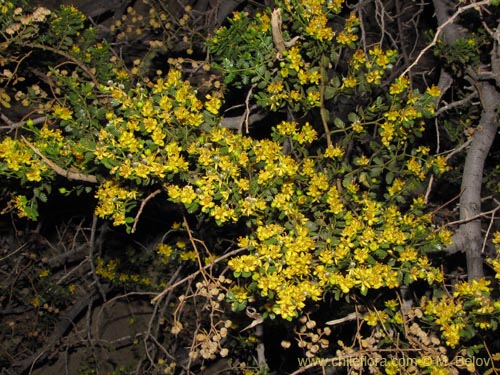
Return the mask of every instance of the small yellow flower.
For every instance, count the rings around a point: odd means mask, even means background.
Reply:
[[[439,97],[441,94],[441,92],[439,88],[435,85],[431,86],[431,87],[426,89],[426,93],[433,97]]]
[[[53,114],[57,117],[62,120],[68,120],[72,119],[73,112],[68,108],[57,104],[53,106]]]
[[[324,157],[329,158],[342,158],[344,154],[344,150],[339,146],[337,145],[335,146],[328,146],[324,153]]]
[[[44,270],[40,271],[39,276],[41,278],[45,278],[49,276],[50,275],[50,271],[47,269],[42,269]]]
[[[354,88],[356,87],[358,83],[356,78],[352,76],[349,76],[345,78],[344,77],[342,87],[345,88]]]

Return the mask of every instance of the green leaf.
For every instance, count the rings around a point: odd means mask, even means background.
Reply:
[[[348,114],[348,119],[350,122],[354,122],[359,120],[361,118],[355,113],[352,112]]]
[[[366,172],[362,172],[361,174],[360,172],[359,179],[360,183],[367,187],[370,187],[370,185],[367,173]]]
[[[336,94],[337,92],[336,88],[331,86],[326,86],[324,90],[324,98],[325,100],[329,100],[333,98]]]
[[[323,118],[324,118],[326,122],[328,122],[330,118],[330,113],[327,109],[323,108],[321,108],[321,114]]]
[[[394,179],[394,173],[392,172],[388,172],[385,177],[385,180],[388,185],[391,185]]]
[[[341,128],[341,129],[345,128],[345,124],[343,120],[337,117],[337,118],[334,119],[334,124],[337,128]]]
[[[369,172],[371,177],[377,177],[381,175],[383,171],[383,168],[379,167],[375,167],[371,169],[370,170]]]

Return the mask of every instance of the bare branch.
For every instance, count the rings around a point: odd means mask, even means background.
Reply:
[[[440,37],[443,33],[445,28],[449,25],[455,22],[456,19],[463,13],[471,9],[475,9],[479,7],[489,5],[491,4],[491,0],[484,0],[478,2],[466,5],[458,8],[456,12],[452,15],[443,23],[437,28],[436,32],[432,41],[424,48],[420,52],[412,64],[405,69],[401,75],[404,76],[408,74],[419,62],[422,57],[432,48],[436,45]]]
[[[83,64],[73,56],[65,52],[52,47],[40,44],[34,43],[29,43],[25,45],[28,47],[49,51],[62,56],[66,58],[78,66],[81,70],[85,72],[95,85],[95,87],[99,87],[99,83],[93,72],[89,68]]]
[[[447,104],[442,107],[437,111],[436,110],[435,116],[438,116],[443,113],[451,109],[462,106],[469,103],[473,99],[477,97],[477,92],[474,91],[463,99]]]
[[[193,273],[173,284],[166,287],[164,290],[151,300],[151,304],[156,304],[160,300],[169,292],[174,289],[178,286],[183,284],[191,280],[197,276],[202,272],[212,267],[216,264],[226,259],[236,255],[248,249],[244,246],[243,248],[239,248],[223,255],[216,259],[212,262],[206,265],[200,270]]]
[[[485,217],[487,217],[491,214],[493,219],[495,213],[499,210],[500,210],[500,205],[498,205],[498,206],[491,210],[484,212],[482,212],[469,218],[465,219],[458,220],[451,222],[445,224],[444,227],[462,224],[468,223],[475,220]]]
[[[5,114],[1,113],[0,114],[0,119],[1,119],[8,125],[6,126],[0,126],[0,129],[9,129],[9,133],[10,132],[21,127],[26,124],[26,121],[21,121],[15,122],[9,119]],[[45,122],[47,118],[45,116],[41,116],[32,120],[34,125],[39,124]]]
[[[152,193],[150,194],[143,200],[142,201],[139,209],[134,220],[133,227],[132,225],[131,233],[135,233],[137,224],[138,224],[139,218],[141,215],[145,206],[149,200],[150,200],[160,193],[162,192],[159,188]]]

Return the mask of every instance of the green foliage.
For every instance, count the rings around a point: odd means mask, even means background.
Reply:
[[[268,14],[257,14],[255,20],[252,21],[247,13],[237,13],[237,16],[230,19],[230,26],[219,28],[214,36],[206,43],[210,48],[212,53],[222,56],[219,64],[214,64],[225,72],[224,82],[229,85],[233,85],[238,88],[257,83],[261,86],[270,80],[270,72],[274,64],[274,58],[276,54],[273,44],[272,35],[268,32],[270,19]]]
[[[441,39],[434,50],[434,54],[442,59],[445,67],[458,76],[463,76],[463,72],[466,67],[478,67],[480,63],[480,49],[488,43],[488,39],[484,34],[484,30],[481,30],[477,33],[471,33],[467,38],[459,39],[451,46]]]

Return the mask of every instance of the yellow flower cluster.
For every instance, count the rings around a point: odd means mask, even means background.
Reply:
[[[319,105],[319,92],[317,88],[321,80],[321,75],[318,67],[313,66],[310,62],[306,62],[301,52],[299,43],[282,53],[284,58],[280,64],[279,77],[269,83],[266,88],[268,96],[268,104],[273,111],[287,104],[291,106],[308,103],[307,106],[314,107]],[[294,76],[297,82],[292,85],[289,84],[285,85],[283,79],[290,80]]]
[[[423,237],[417,227],[428,227],[430,218],[417,216],[411,213],[402,214],[395,206],[384,207],[381,203],[365,197],[359,201],[361,216],[357,216],[345,211],[341,196],[335,186],[330,186],[325,175],[305,167],[298,172],[303,178],[300,185],[305,192],[300,194],[293,185],[285,183],[274,197],[271,206],[287,215],[290,220],[286,226],[269,222],[259,224],[254,234],[241,238],[238,245],[249,247],[249,253],[229,260],[229,264],[236,277],[250,277],[255,280],[259,295],[274,300],[272,312],[286,319],[295,318],[304,306],[307,299],[315,300],[330,288],[337,289],[343,293],[348,293],[353,289],[358,289],[364,294],[374,289],[399,287],[405,274],[413,275],[414,280],[423,279],[430,283],[443,280],[441,272],[430,264],[427,258],[410,245],[419,241]],[[315,206],[322,212],[331,212],[337,219],[328,220],[324,216],[325,224],[324,231],[317,232],[308,228],[313,224],[307,219],[306,208]],[[280,129],[285,135],[295,131],[293,124],[282,123]],[[331,233],[341,231],[337,239],[331,239]],[[343,229],[335,228],[341,221]],[[387,263],[387,256],[395,260]],[[329,206],[329,210],[320,207]]]
[[[492,289],[490,280],[483,279],[457,283],[453,295],[436,298],[428,301],[424,299],[422,304],[425,314],[432,318],[434,323],[438,325],[448,345],[454,347],[458,345],[464,333],[467,328],[492,329],[494,320],[495,327],[498,323],[498,318],[500,310],[500,302],[491,297]]]
[[[184,127],[198,128],[206,119],[204,109],[212,116],[217,113],[221,105],[221,100],[217,94],[207,94],[205,103],[198,99],[194,90],[188,82],[183,80],[179,71],[171,69],[165,78],[160,78],[148,89],[139,86],[127,91],[124,85],[111,83],[102,89],[110,95],[110,104],[116,108],[106,113],[107,126],[100,129],[94,152],[96,159],[108,168],[111,174],[119,178],[139,181],[162,180],[167,176],[174,175],[187,170],[188,164],[182,153],[182,149],[176,138]],[[180,127],[176,134],[171,130],[175,127]]]
[[[349,63],[350,70],[344,78],[343,76],[341,89],[347,90],[351,90],[359,86],[366,90],[366,86],[377,86],[381,84],[381,80],[386,71],[391,69],[392,65],[396,57],[396,51],[392,50],[388,50],[384,51],[379,45],[375,45],[368,53],[360,49],[355,51]],[[338,42],[347,45],[353,44],[357,39],[357,35],[355,34],[356,26],[360,21],[352,13],[350,18],[346,20],[346,29],[337,36]],[[409,84],[409,80],[404,77],[395,81],[391,86],[389,91],[391,95],[403,93]]]
[[[359,39],[357,32],[359,23],[359,19],[354,12],[351,12],[349,18],[346,18],[344,27],[342,31],[340,31],[336,37],[337,42],[341,45],[350,46]]]
[[[299,14],[303,17],[305,24],[304,30],[306,34],[319,41],[331,41],[335,34],[332,28],[328,24],[329,15],[333,13],[339,13],[342,7],[343,0],[330,1],[327,5],[323,0],[304,0],[300,1],[292,0],[285,0],[284,3],[285,9],[292,14]]]
[[[445,337],[447,345],[454,347],[460,342],[460,332],[466,325],[463,318],[464,314],[462,304],[451,298],[442,298],[444,299],[427,301],[424,312],[428,315],[435,315],[435,322],[439,325],[444,337]]]
[[[62,120],[71,120],[72,118],[73,112],[68,108],[57,104],[52,107],[53,115],[58,118]]]
[[[283,184],[280,192],[273,197],[269,196],[268,189],[279,181],[295,178],[299,170],[299,163],[291,156],[283,154],[280,143],[267,139],[257,140],[234,133],[223,127],[204,134],[187,147],[188,154],[202,172],[184,186],[171,184],[166,187],[170,198],[173,202],[180,202],[194,209],[200,207],[201,211],[210,215],[220,224],[229,221],[236,221],[243,217],[260,217],[269,205],[291,215],[297,211],[297,203],[302,205],[307,202],[306,196],[297,197],[293,184]],[[282,122],[278,126],[280,133],[276,135],[291,137],[299,146],[314,141],[317,135],[313,128],[307,123],[300,128],[296,122]]]
[[[33,152],[27,145],[20,141],[7,136],[2,141],[0,144],[0,158],[6,165],[10,174],[16,176],[23,176],[28,181],[33,182],[37,182],[41,181],[44,174],[51,172],[46,163],[33,153]],[[43,145],[46,142],[42,142]]]
[[[130,190],[120,186],[118,183],[108,180],[99,186],[95,195],[98,201],[98,204],[95,210],[96,215],[102,218],[110,217],[113,221],[113,225],[117,226],[126,224],[127,220],[126,215],[129,210],[135,205],[135,202],[139,195],[137,191],[132,189]]]
[[[152,281],[149,277],[143,276],[137,274],[129,273],[124,273],[118,272],[118,268],[119,264],[116,259],[111,259],[110,261],[106,262],[102,257],[97,258],[96,271],[96,275],[97,275],[109,281],[119,283],[132,283],[136,285],[139,284],[143,286],[148,286],[148,287],[152,285]]]

